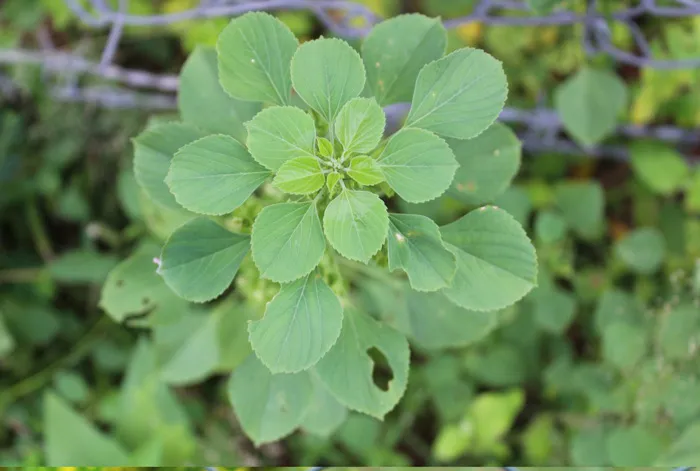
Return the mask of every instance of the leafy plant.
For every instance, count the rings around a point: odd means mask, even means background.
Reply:
[[[494,206],[484,206],[443,227],[424,215],[390,212],[393,196],[412,204],[428,202],[451,190],[480,204],[503,192],[519,164],[519,145],[505,126],[493,124],[503,106],[508,88],[500,63],[479,49],[463,48],[443,57],[447,34],[439,21],[419,15],[402,15],[377,25],[363,43],[361,55],[343,40],[322,38],[301,44],[282,22],[264,13],[250,13],[233,20],[220,34],[216,50],[196,49],[183,70],[179,102],[182,121],[153,124],[135,140],[135,178],[146,193],[160,206],[192,215],[168,237],[159,256],[157,272],[171,290],[186,301],[209,302],[225,293],[238,273],[236,284],[245,301],[260,313],[247,326],[253,352],[234,370],[229,386],[230,399],[246,433],[258,443],[279,439],[303,424],[313,395],[326,396],[333,409],[349,408],[380,418],[395,407],[407,385],[409,349],[402,333],[368,315],[353,291],[359,273],[382,277],[385,270],[404,274],[411,289],[449,310],[453,319],[488,319],[529,292],[537,282],[536,253],[522,228],[508,213]],[[124,321],[124,313],[110,302],[107,293],[123,291],[133,277],[151,276],[121,264],[110,277],[119,277],[103,291],[103,305],[112,316]],[[386,138],[387,118],[381,106],[411,100],[411,107],[403,127]],[[390,379],[384,384],[373,377],[381,368]],[[432,323],[429,311],[417,313],[428,326]],[[453,184],[461,161],[469,166]],[[150,296],[144,307],[158,301]],[[437,331],[449,332],[446,324]]]

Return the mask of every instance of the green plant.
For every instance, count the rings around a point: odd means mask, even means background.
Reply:
[[[175,303],[167,289],[153,290],[160,279],[183,300],[207,303],[223,294],[243,302],[251,316],[234,318],[231,333],[239,338],[246,323],[253,354],[242,354],[227,366],[235,368],[229,384],[229,397],[246,433],[258,443],[279,439],[311,419],[308,404],[325,403],[326,409],[312,412],[325,421],[330,410],[352,409],[380,418],[396,406],[407,384],[410,350],[403,334],[367,314],[353,287],[367,277],[404,288],[401,279],[390,276],[385,270],[404,272],[413,291],[411,304],[424,306],[422,323],[431,325],[430,308],[445,310],[435,327],[447,331],[459,320],[481,323],[484,336],[496,312],[514,303],[536,286],[536,254],[523,229],[508,213],[494,206],[484,206],[441,228],[424,215],[389,212],[394,196],[413,204],[428,202],[447,192],[474,205],[487,202],[505,189],[519,167],[520,146],[508,128],[494,123],[506,99],[507,82],[499,62],[480,50],[465,48],[443,57],[447,37],[441,22],[419,15],[404,15],[377,25],[362,45],[362,56],[341,39],[320,39],[300,44],[283,23],[264,13],[250,13],[232,21],[220,35],[216,50],[196,49],[183,69],[179,99],[181,122],[154,123],[135,140],[135,177],[148,196],[165,210],[180,212],[187,221],[169,236],[158,259],[158,275],[148,272],[148,255],[139,255],[115,268],[103,291],[102,306],[119,321]],[[402,128],[387,138],[384,106],[411,100],[411,109]],[[189,365],[202,359],[202,351],[180,352]],[[475,340],[471,331],[465,340],[459,331],[451,334],[455,345]],[[175,378],[188,375],[174,367],[169,374]],[[219,319],[210,314],[209,324],[213,330]],[[211,368],[220,368],[214,351]],[[151,312],[152,324],[159,323],[157,313]],[[226,292],[237,274],[235,290]]]

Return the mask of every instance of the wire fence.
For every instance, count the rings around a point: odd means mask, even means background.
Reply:
[[[250,11],[303,10],[313,13],[328,30],[339,36],[347,38],[362,38],[380,19],[363,4],[340,0],[201,0],[195,8],[175,13],[148,15],[128,14],[129,0],[118,0],[117,8],[109,7],[107,0],[62,0],[85,25],[109,32],[100,58],[88,59],[78,52],[58,49],[51,41],[51,35],[41,28],[37,32],[37,50],[0,49],[0,65],[33,64],[42,68],[48,82],[53,84],[52,95],[57,99],[68,102],[85,102],[113,108],[141,108],[164,110],[176,108],[177,75],[153,73],[121,67],[113,62],[126,26],[163,26],[189,20],[237,16]],[[453,28],[472,23],[519,26],[578,25],[583,26],[582,47],[588,56],[606,54],[617,62],[634,67],[662,70],[700,69],[700,56],[671,60],[654,58],[651,44],[640,25],[643,19],[649,16],[668,19],[700,16],[700,0],[639,0],[629,7],[616,0],[585,0],[586,9],[583,13],[567,9],[565,5],[548,15],[534,15],[525,0],[476,0],[470,15],[444,21],[446,28]],[[517,125],[525,149],[534,152],[553,151],[566,154],[583,154],[593,157],[606,157],[624,160],[628,157],[624,146],[607,146],[583,149],[562,136],[562,123],[556,112],[543,102],[531,110],[506,108],[500,116],[501,121]],[[623,138],[652,138],[668,142],[684,150],[700,145],[700,132],[672,126],[645,126],[621,125],[617,135]],[[614,22],[626,26],[634,45],[627,51],[615,46],[611,26]],[[400,104],[387,109],[389,118],[399,119],[408,106]],[[13,84],[0,71],[0,93],[8,93]]]

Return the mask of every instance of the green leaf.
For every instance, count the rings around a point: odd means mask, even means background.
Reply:
[[[606,436],[605,429],[601,426],[594,426],[590,428],[583,428],[576,431],[572,437],[570,449],[572,463],[576,466],[584,466],[589,465],[604,466],[608,464]]]
[[[651,274],[658,270],[663,262],[666,252],[666,244],[663,235],[658,229],[650,227],[636,229],[627,234],[615,244],[615,249],[616,253],[623,261],[628,266],[637,273],[644,274]]]
[[[659,436],[642,426],[637,425],[626,428],[619,428],[614,430],[608,435],[607,448],[611,463],[614,466],[620,467],[635,466],[647,466],[651,463],[654,463],[662,451],[662,442]]]
[[[534,305],[534,316],[537,323],[543,330],[558,335],[563,335],[565,331],[574,319],[576,312],[576,298],[568,292],[557,287],[554,283],[550,282],[545,285],[543,282],[533,293]]]
[[[365,72],[361,57],[352,47],[342,40],[334,38],[323,38],[306,42],[299,47],[292,59],[291,68],[292,82],[297,93],[307,104],[321,115],[328,123],[332,123],[345,103],[359,95],[363,90],[365,83]]]
[[[174,156],[166,181],[177,202],[185,208],[196,213],[211,215],[220,215],[229,213],[241,206],[270,175],[269,171],[257,163],[240,143],[231,137],[223,135],[212,135],[193,142],[181,148]]]
[[[555,106],[567,131],[576,141],[585,146],[593,146],[607,137],[616,129],[618,117],[627,105],[627,90],[623,81],[615,75],[606,71],[584,68],[556,88],[554,96]]]
[[[485,451],[493,450],[500,440],[511,428],[516,418],[524,405],[525,399],[524,391],[520,389],[512,389],[502,392],[492,392],[479,394],[470,405],[463,425],[473,428],[475,432],[473,447],[476,451]]]
[[[64,401],[51,392],[47,392],[44,397],[45,457],[46,464],[52,466],[62,466],[68,464],[78,466],[105,466],[126,465],[130,461],[127,452],[116,442],[101,432],[84,418],[71,409]],[[66,433],[69,429],[71,433]]]
[[[273,182],[274,185],[285,193],[294,194],[306,194],[315,192],[322,188],[325,181],[325,177],[318,161],[316,157],[298,157],[284,163],[278,170]]]
[[[419,291],[435,291],[450,285],[456,270],[456,263],[455,256],[448,250],[443,245],[439,227],[430,219],[424,216],[405,214],[389,214],[389,231],[387,241],[389,266],[389,270],[403,269],[407,274],[412,288]]]
[[[409,202],[419,203],[435,199],[448,189],[454,177],[458,165],[451,150],[446,142],[430,132],[419,129],[404,129],[392,136],[387,145],[378,159],[378,163],[390,186],[400,197]]]
[[[325,234],[333,248],[346,258],[367,263],[381,248],[387,235],[388,225],[388,215],[386,207],[382,200],[375,194],[364,191],[357,191],[344,189],[327,207],[324,216],[323,225]]]
[[[320,380],[337,400],[351,409],[371,415],[380,419],[395,407],[406,389],[409,363],[409,350],[407,341],[401,334],[354,309],[346,309],[341,334],[337,342],[315,367]],[[386,385],[377,385],[373,379],[373,370],[379,367],[370,355],[372,350],[378,350],[385,357],[391,378]]]
[[[669,195],[681,189],[690,174],[690,168],[681,155],[672,147],[660,143],[648,142],[639,142],[633,144],[630,149],[631,158],[630,162],[635,175],[648,187],[655,192],[664,195]]]
[[[619,290],[606,290],[601,296],[595,311],[594,316],[595,327],[599,334],[602,334],[610,324],[617,322],[623,322],[631,324],[639,324],[643,318],[645,307],[639,299]]]
[[[205,132],[192,126],[179,123],[167,123],[154,126],[149,128],[133,140],[134,150],[134,170],[136,178],[140,186],[153,201],[167,208],[177,209],[181,208],[168,188],[165,181],[173,156],[181,147],[207,135]]]
[[[316,130],[313,118],[298,108],[292,107],[272,107],[264,110],[258,114],[245,125],[248,131],[247,146],[254,159],[269,169],[275,171],[279,169],[284,162],[299,157],[314,157]]]
[[[386,123],[384,112],[374,99],[368,98],[354,98],[345,104],[338,115],[335,124],[335,134],[342,145],[345,153],[369,153],[377,147],[383,136]]]
[[[347,409],[334,398],[326,389],[316,375],[311,375],[313,386],[313,394],[309,406],[303,419],[302,429],[307,432],[322,437],[328,437],[344,422],[347,417]]]
[[[343,179],[343,175],[338,172],[334,171],[327,175],[326,180],[326,185],[330,195],[332,195],[337,184]]]
[[[326,138],[322,137],[318,137],[316,140],[318,151],[321,155],[325,157],[329,157],[333,156],[334,152],[334,148],[332,143]]]
[[[231,283],[243,259],[248,252],[250,245],[250,236],[232,233],[209,219],[199,218],[186,223],[175,231],[165,243],[162,253],[162,263],[159,271],[170,288],[182,298],[195,302],[204,302],[218,297]]]
[[[271,15],[263,12],[251,12],[232,20],[220,34],[216,47],[218,55],[219,79],[224,90],[232,97],[240,100],[249,101],[271,102],[281,105],[289,104],[291,96],[290,62],[298,46],[298,41],[286,25]]]
[[[244,141],[247,133],[244,124],[260,111],[261,107],[258,103],[240,101],[232,98],[223,90],[219,81],[216,50],[199,45],[191,54],[185,63],[180,74],[178,93],[178,107],[183,120],[212,133],[228,134],[240,141]]]
[[[102,283],[112,269],[117,263],[117,259],[113,256],[105,255],[98,252],[87,250],[73,250],[75,251],[65,252],[48,264],[48,272],[55,281],[68,284],[91,283]]]
[[[443,290],[447,297],[460,306],[474,310],[493,310],[500,309],[518,301],[536,285],[537,277],[537,263],[535,251],[521,226],[505,211],[492,207],[483,207],[469,213],[457,221],[442,227],[441,232],[446,245],[457,257],[457,269],[452,285]]]
[[[491,202],[506,190],[519,170],[521,159],[521,144],[518,138],[506,125],[496,122],[476,138],[468,140],[448,140],[449,145],[453,152],[459,165],[456,174],[449,191],[449,195],[465,203],[475,205]]]
[[[483,51],[471,48],[462,48],[422,68],[418,76],[409,114],[406,121],[406,126],[428,130],[442,136],[460,139],[469,139],[477,136],[489,127],[496,119],[503,108],[507,94],[508,85],[501,63]]]
[[[636,366],[647,352],[648,336],[646,329],[635,325],[624,322],[613,322],[606,326],[603,332],[602,353],[605,360],[620,369],[629,371]]]
[[[700,423],[695,423],[687,427],[680,436],[654,463],[655,466],[684,466],[691,463],[696,463],[700,461],[700,449],[697,447],[700,442]]]
[[[312,367],[325,355],[335,342],[340,334],[343,315],[343,309],[337,297],[318,274],[312,273],[288,285],[283,285],[278,293],[267,306],[264,317],[260,320],[249,324],[249,336],[253,349],[258,357],[272,373],[295,373]]]
[[[672,308],[661,317],[657,335],[657,340],[660,351],[667,358],[673,360],[678,360],[689,359],[696,355],[695,351],[698,340],[698,332],[700,332],[700,313],[697,308],[692,303],[684,302]]]
[[[566,236],[567,225],[565,220],[558,212],[551,210],[543,210],[538,212],[535,222],[535,230],[536,238],[546,244],[553,244],[562,240]]]
[[[312,385],[308,372],[294,374],[281,374],[273,375],[258,359],[255,355],[251,354],[233,373],[228,384],[228,394],[237,417],[245,432],[257,446],[283,438],[301,425],[312,395]]]
[[[317,266],[321,259],[325,250],[325,240],[318,214],[316,205],[310,202],[303,203],[283,203],[267,206],[258,215],[252,228],[252,254],[254,261],[260,272],[260,276],[280,283],[290,282],[308,274]]]
[[[366,155],[362,155],[353,158],[350,163],[348,174],[351,178],[361,185],[370,186],[378,184],[385,180],[384,175],[376,160]]]
[[[15,349],[16,343],[13,337],[7,328],[4,321],[2,317],[0,317],[0,359],[1,359],[7,356]]]
[[[411,101],[416,80],[421,69],[427,64],[443,56],[447,42],[447,32],[439,19],[416,14],[400,15],[400,16],[381,22],[373,28],[362,45],[362,54],[367,74],[368,85],[379,103],[384,106],[394,103]]]
[[[557,185],[555,189],[555,202],[567,223],[579,236],[585,239],[593,239],[598,237],[602,234],[604,226],[604,207],[605,203],[603,190],[598,182],[568,182]]]

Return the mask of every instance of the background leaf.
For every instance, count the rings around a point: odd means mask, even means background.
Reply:
[[[690,174],[690,169],[681,155],[674,149],[666,145],[648,142],[639,142],[630,147],[631,159],[631,165],[637,177],[649,188],[655,192],[665,195],[669,195],[681,189]]]
[[[633,270],[642,274],[650,274],[658,270],[663,262],[666,252],[666,244],[663,235],[658,229],[650,227],[637,229],[627,234],[616,243],[615,250],[621,260]]]

